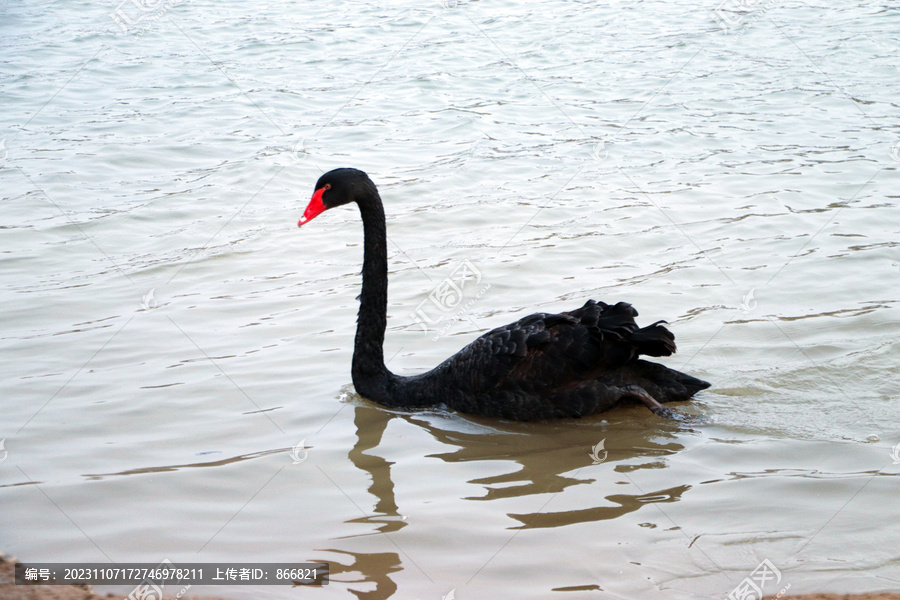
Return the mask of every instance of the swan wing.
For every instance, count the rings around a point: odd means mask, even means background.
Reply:
[[[561,313],[536,313],[502,327],[487,332],[437,368],[455,374],[454,378],[463,389],[476,393],[499,389],[513,389],[541,393],[594,378],[621,367],[641,355],[665,356],[675,352],[674,336],[659,322],[641,329],[633,320],[637,313],[629,304],[623,302],[613,305],[590,300],[579,309]]]

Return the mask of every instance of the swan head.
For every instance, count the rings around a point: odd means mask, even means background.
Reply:
[[[351,168],[339,168],[328,172],[320,177],[315,186],[315,191],[297,226],[301,226],[326,210],[352,202],[358,202],[377,193],[374,184],[364,171]]]

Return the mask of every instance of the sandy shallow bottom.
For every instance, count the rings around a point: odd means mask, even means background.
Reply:
[[[14,578],[14,558],[0,556],[0,599],[7,600],[106,600],[112,598],[120,598],[120,595],[109,594],[103,595],[94,592],[90,586],[57,586],[35,585],[15,585]],[[807,600],[900,600],[900,592],[888,592],[886,593],[849,594],[838,594],[822,593],[799,595],[786,595],[781,598],[793,598]],[[201,597],[207,600],[217,600],[213,597],[205,596],[186,596],[181,600],[188,600]],[[774,600],[776,596],[767,596],[762,600]],[[168,596],[163,600],[172,600]]]

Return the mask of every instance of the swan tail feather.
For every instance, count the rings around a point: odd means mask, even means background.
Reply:
[[[676,352],[676,345],[674,339],[674,335],[666,328],[662,325],[666,321],[659,321],[651,325],[637,330],[629,336],[628,341],[633,343],[636,346],[638,354],[657,357],[665,356],[669,356]]]

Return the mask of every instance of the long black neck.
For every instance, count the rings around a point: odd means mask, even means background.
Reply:
[[[389,372],[384,363],[383,348],[387,316],[387,250],[385,217],[382,202],[373,185],[366,198],[358,201],[364,229],[364,258],[362,270],[362,286],[352,367],[352,379],[357,392],[364,397],[385,404],[393,404],[391,396],[390,383],[394,376]]]

